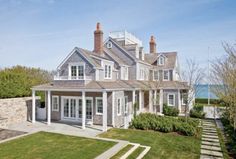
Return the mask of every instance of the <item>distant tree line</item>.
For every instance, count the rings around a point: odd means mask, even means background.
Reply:
[[[48,71],[37,68],[26,67],[17,65],[17,66],[12,67],[10,68],[0,69],[0,98],[7,98],[22,97],[31,96],[32,91],[31,90],[32,86],[33,86],[50,82],[52,79],[52,73]]]

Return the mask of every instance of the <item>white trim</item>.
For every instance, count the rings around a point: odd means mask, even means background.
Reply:
[[[52,98],[52,111],[59,111],[59,96],[53,95]],[[57,105],[57,109],[54,108],[54,103],[55,105],[54,100],[54,98],[56,98]]]
[[[80,122],[80,121],[84,122],[82,121],[83,119],[83,100],[82,96],[61,96],[61,120],[74,121]],[[75,99],[76,101],[76,116],[75,118],[69,117],[64,117],[64,99],[69,99],[69,110],[70,108],[70,99]],[[93,114],[94,116],[93,109],[93,97],[85,97],[85,120],[88,121],[93,121]],[[91,100],[92,112],[92,117],[91,119],[87,119],[86,116],[86,100]],[[79,117],[79,105],[78,101],[81,100],[82,100],[82,118]],[[70,113],[70,110],[69,111]]]
[[[97,107],[98,109],[97,100],[102,100],[103,101],[103,98],[101,97],[95,97],[95,103],[96,115],[103,115],[103,113],[98,112],[98,110]],[[103,110],[103,103],[102,104],[102,108]],[[102,112],[103,112],[104,111],[102,111]]]
[[[153,81],[159,81],[160,77],[159,78],[160,75],[159,70],[153,70]],[[158,79],[155,79],[155,72],[159,73],[158,74]]]
[[[122,110],[122,98],[120,97],[118,98],[117,99],[117,116],[121,116],[122,112],[121,114]],[[120,106],[119,108],[118,105],[119,102],[118,101],[120,100]],[[119,109],[120,107],[120,112],[119,114]]]
[[[104,79],[112,79],[112,73],[113,69],[111,64],[104,64]],[[107,77],[106,74],[106,65],[107,67]],[[110,77],[109,74],[109,66],[110,68]]]
[[[86,67],[85,62],[75,62],[77,63],[72,62],[74,63],[69,63],[68,66],[68,72],[69,70],[68,75],[69,78],[67,79],[72,80],[86,80],[85,65]],[[74,66],[76,67],[76,74],[75,79],[72,78],[71,71],[71,67]],[[80,78],[79,73],[79,68],[77,67],[82,66],[83,66],[83,75],[84,73],[83,78]]]
[[[163,70],[163,81],[169,81],[170,77],[169,78],[170,74],[169,70]],[[168,71],[168,79],[165,79],[164,76],[164,72],[167,71]]]
[[[159,56],[157,60],[157,65],[163,66],[164,64],[165,66],[165,57],[163,56]],[[162,62],[164,63],[161,63],[161,58],[164,60]]]
[[[60,69],[65,62],[75,53],[76,50],[82,57],[84,57],[87,61],[89,63],[94,67],[96,66],[90,62],[89,61],[83,54],[82,55],[79,48],[75,47],[69,54],[69,55],[66,56],[66,57],[60,64],[57,68],[57,70],[61,70]]]
[[[175,106],[175,98],[175,94],[173,93],[168,93],[167,98],[168,106]],[[173,101],[174,103],[172,104],[169,103],[169,96],[172,95],[173,95]]]

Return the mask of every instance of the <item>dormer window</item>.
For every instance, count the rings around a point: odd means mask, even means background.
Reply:
[[[104,70],[105,74],[105,79],[111,79],[112,75],[112,69],[111,65],[107,65],[106,63],[105,68],[105,72]]]
[[[85,71],[84,71],[85,69],[84,64],[70,64],[69,69],[69,75],[70,79],[84,80],[85,75]]]
[[[164,65],[165,61],[165,58],[162,56],[161,55],[158,59],[158,65]]]

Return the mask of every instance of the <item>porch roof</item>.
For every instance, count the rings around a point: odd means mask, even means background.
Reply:
[[[185,89],[185,90],[189,89],[186,82],[170,81],[149,81],[129,80],[119,80],[115,81],[92,81],[86,84],[81,84],[81,82],[74,82],[66,81],[59,83],[54,82],[45,84],[39,85],[32,87],[32,90],[47,91],[45,90],[60,91],[88,91],[93,92],[91,91],[101,92],[105,90],[109,91],[118,90],[136,90],[165,89]]]

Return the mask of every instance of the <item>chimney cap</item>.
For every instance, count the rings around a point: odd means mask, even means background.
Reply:
[[[155,37],[152,35],[150,39],[150,43],[155,43]]]
[[[100,30],[101,28],[100,22],[97,22],[96,27],[97,30]]]

